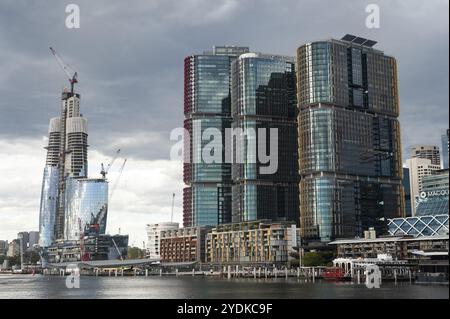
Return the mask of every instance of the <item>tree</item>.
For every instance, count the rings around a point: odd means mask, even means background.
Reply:
[[[303,257],[303,265],[307,267],[320,266],[325,266],[329,264],[330,264],[334,257],[333,252],[327,251],[319,252],[321,251],[317,252],[306,252]]]
[[[130,259],[140,259],[145,257],[145,251],[137,247],[128,247],[128,254],[127,258]]]

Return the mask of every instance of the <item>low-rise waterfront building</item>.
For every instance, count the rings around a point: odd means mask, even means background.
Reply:
[[[425,236],[422,237],[400,236],[383,237],[372,239],[339,239],[328,244],[337,248],[337,258],[376,258],[380,255],[390,255],[393,259],[400,260],[404,260],[421,259],[421,256],[425,256],[427,252],[443,252],[448,254],[449,246],[449,234],[445,235]]]
[[[205,239],[207,234],[211,227],[207,226],[199,226],[197,227],[191,227],[176,229],[161,231],[160,246],[160,258],[162,263],[171,263],[194,262],[205,262]]]
[[[57,241],[47,249],[46,258],[49,263],[69,262],[101,260],[109,260],[122,259],[127,257],[128,247],[128,235],[99,235],[97,236],[88,236],[80,240],[59,240]]]
[[[146,257],[149,258],[160,258],[160,240],[162,231],[171,230],[175,230],[179,229],[179,223],[171,222],[161,222],[163,223],[147,224],[146,228],[148,240],[147,242]]]
[[[206,262],[224,264],[230,263],[234,264],[239,263],[285,263],[291,259],[290,254],[296,251],[295,249],[300,246],[300,241],[299,230],[296,226],[295,222],[272,222],[268,220],[253,221],[220,225],[212,229],[206,238]]]

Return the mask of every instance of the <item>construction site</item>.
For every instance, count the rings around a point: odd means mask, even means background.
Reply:
[[[118,174],[111,188],[108,178],[108,174],[122,151],[118,149],[107,164],[101,163],[100,178],[92,178],[88,176],[88,123],[80,111],[80,94],[75,92],[75,86],[78,82],[78,73],[70,66],[63,61],[54,49],[50,47],[51,52],[68,79],[70,87],[63,90],[61,98],[61,111],[59,116],[50,119],[46,162],[43,177],[39,221],[39,244],[41,251],[42,267],[47,263],[57,263],[98,260],[116,260],[127,258],[128,235],[108,235],[106,232],[109,202],[114,194],[127,161],[126,157],[118,168]]]

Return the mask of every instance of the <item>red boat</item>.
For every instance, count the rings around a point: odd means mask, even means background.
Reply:
[[[322,274],[323,279],[328,280],[342,281],[346,279],[344,269],[337,267],[327,267]]]

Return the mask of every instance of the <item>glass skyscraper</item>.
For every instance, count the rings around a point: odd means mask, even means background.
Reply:
[[[377,42],[354,36],[347,35],[340,40],[331,40],[309,43],[297,48],[297,90],[299,114],[298,124],[300,188],[300,223],[302,238],[308,241],[328,242],[336,238],[362,236],[364,230],[374,226],[378,233],[386,232],[386,219],[404,216],[404,196],[402,182],[403,173],[402,168],[399,116],[399,110],[396,60],[373,47]]]
[[[298,223],[299,217],[298,192],[298,161],[297,144],[295,58],[254,53],[248,53],[242,55],[232,63],[232,111],[233,121],[232,128],[244,133],[234,149],[239,148],[243,160],[239,163],[235,157],[232,167],[232,177],[233,181],[232,192],[232,222],[242,222],[260,219],[269,219],[275,221],[293,221]],[[278,163],[275,172],[266,174],[260,169],[269,164],[261,162],[260,153],[260,147],[265,148],[264,155],[275,152],[276,159]],[[278,145],[276,149],[269,139],[273,129],[277,130],[277,137],[274,142]],[[265,136],[259,133],[265,129]]]
[[[67,178],[66,184],[65,217],[64,240],[76,240],[80,238],[80,231],[88,235],[91,230],[96,234],[105,234],[108,205],[108,183],[105,179]],[[90,229],[95,227],[99,229]]]
[[[188,56],[184,61],[184,112],[185,116],[184,127],[190,136],[186,140],[185,149],[190,156],[185,159],[183,175],[184,182],[187,186],[183,191],[183,223],[185,227],[212,225],[231,222],[231,163],[225,163],[224,153],[220,163],[206,163],[202,157],[202,149],[211,142],[209,138],[201,139],[206,130],[214,130],[221,133],[222,138],[225,139],[225,129],[231,127],[230,76],[231,62],[241,54],[249,51],[248,47],[225,46],[213,47],[213,52],[204,52],[204,54]],[[216,142],[218,147],[224,144],[224,140]]]

